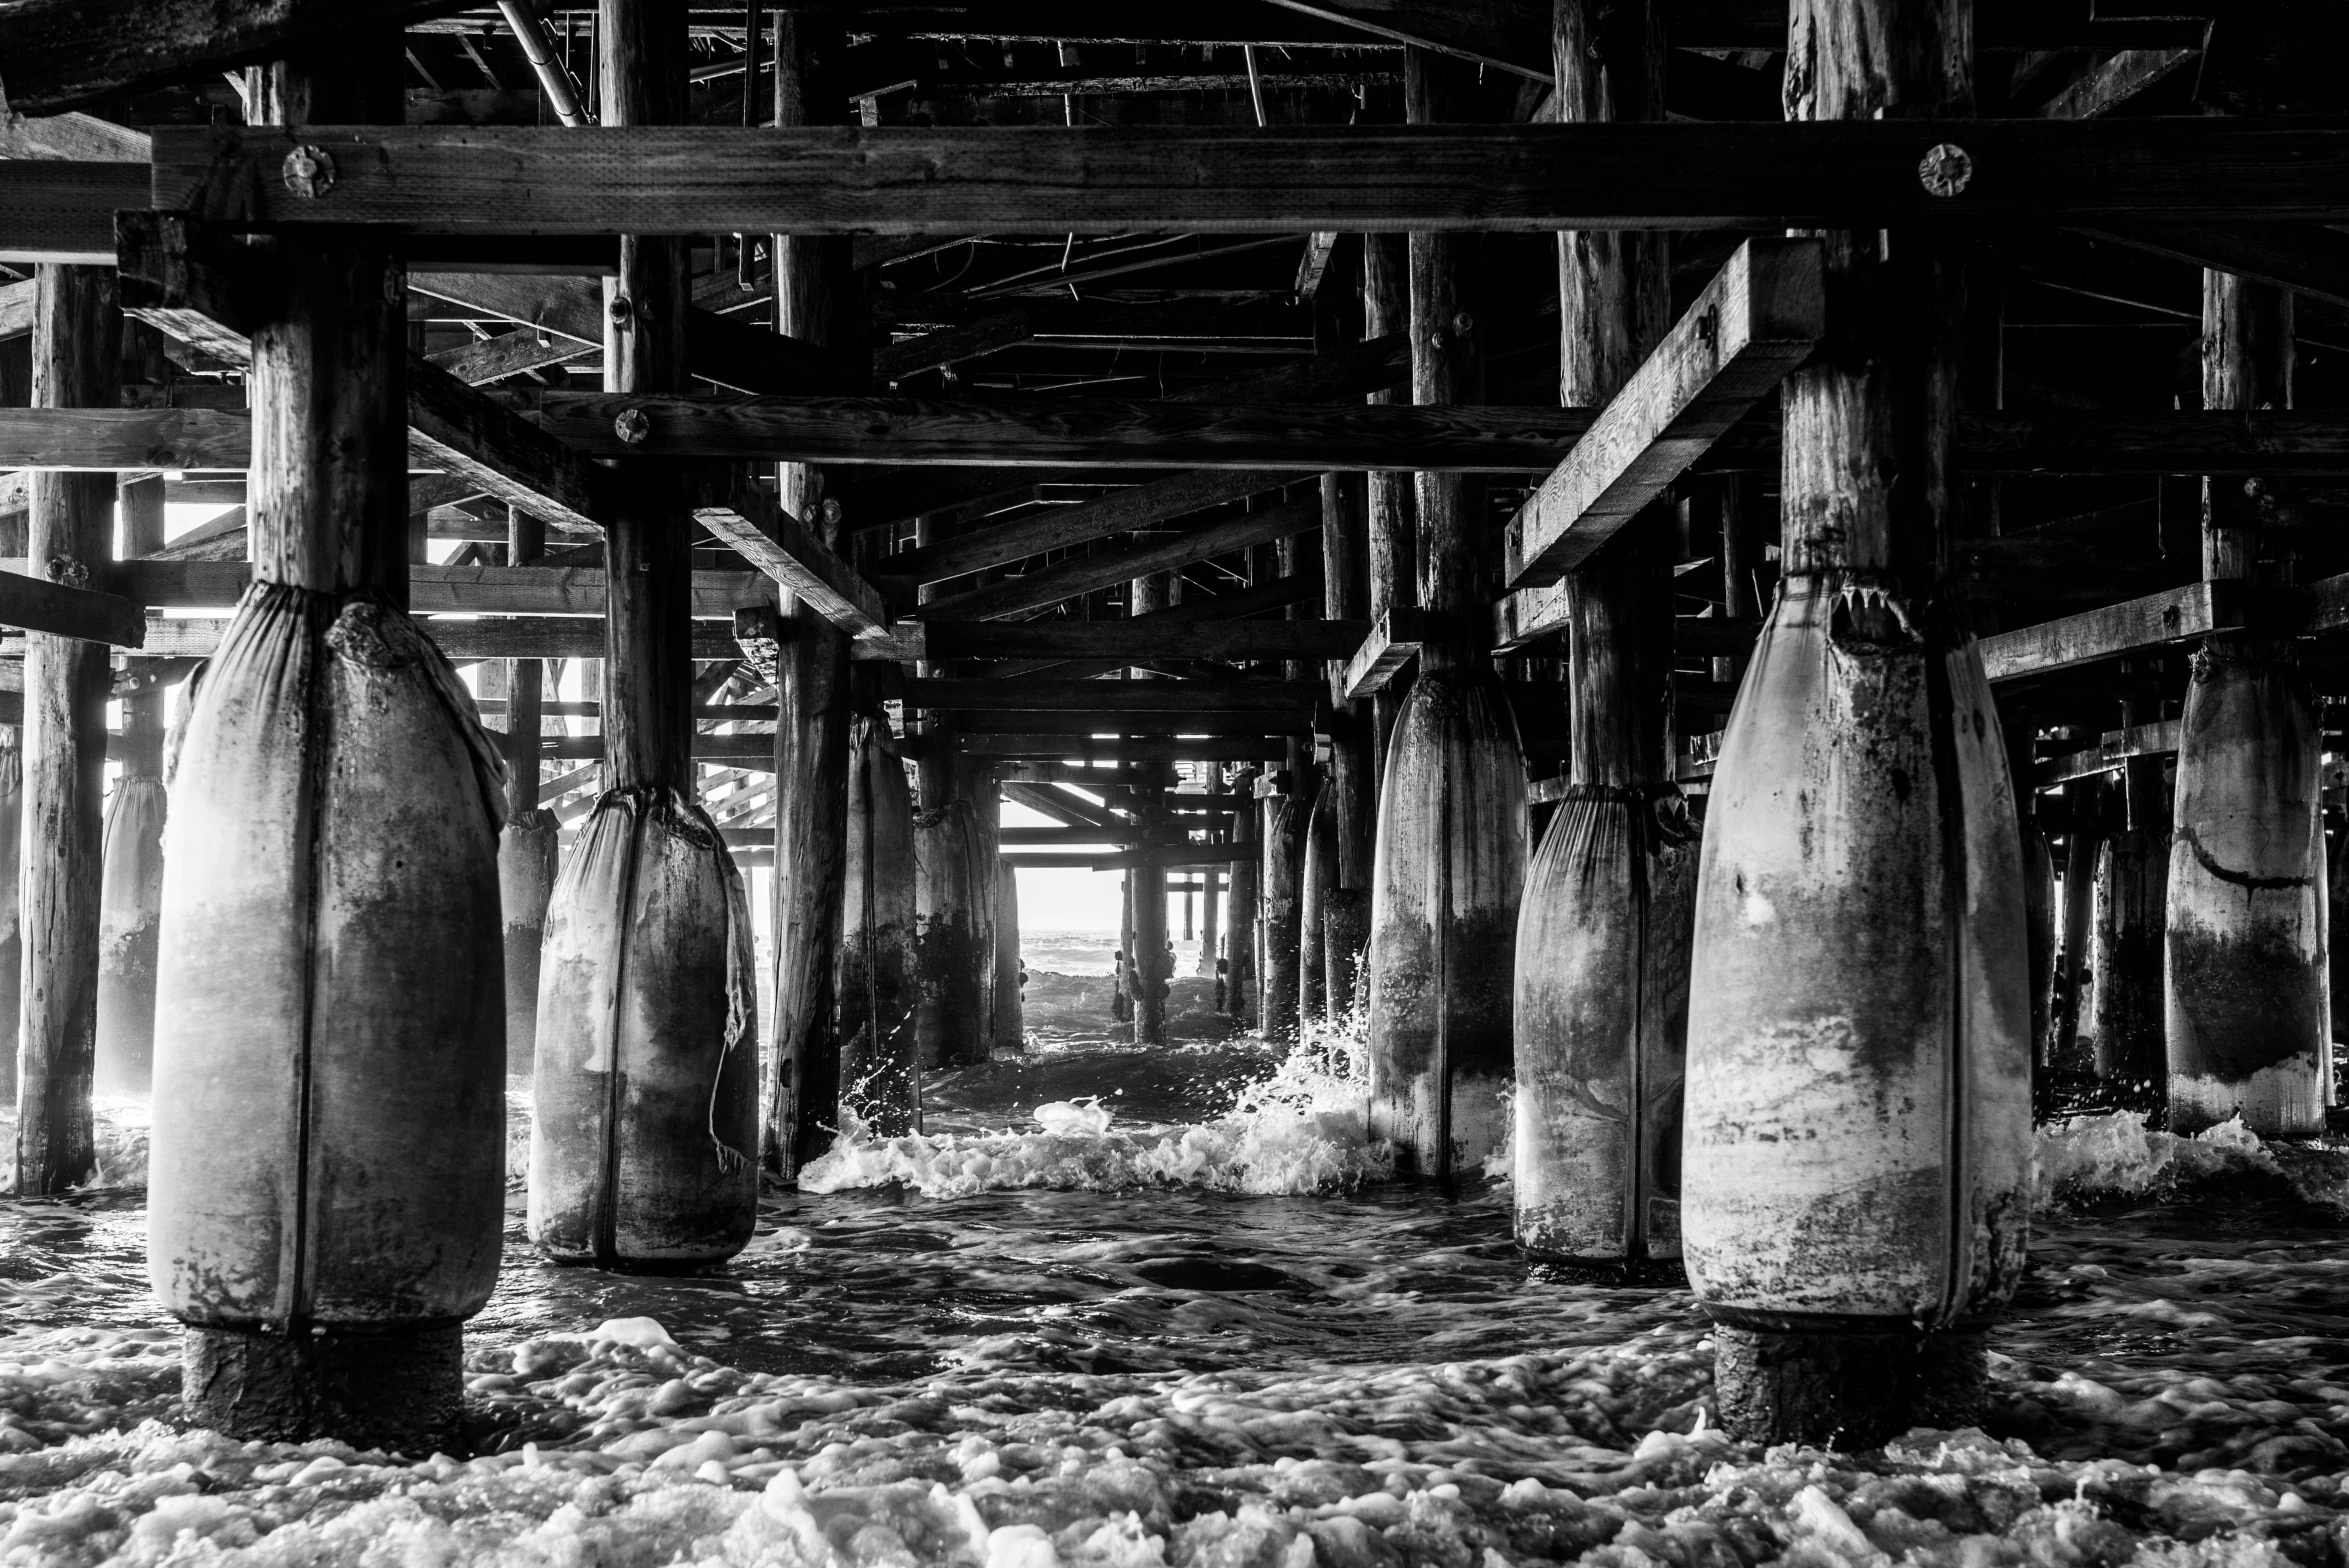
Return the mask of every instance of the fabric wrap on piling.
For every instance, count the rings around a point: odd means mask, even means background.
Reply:
[[[165,773],[171,778],[156,1002],[155,1115],[150,1158],[149,1269],[166,1308],[193,1325],[239,1329],[420,1327],[463,1320],[487,1301],[499,1263],[503,1186],[502,971],[496,861],[504,766],[451,667],[406,615],[379,602],[258,581],[244,594],[219,650],[192,681]]]
[[[1517,1237],[1530,1252],[1573,1260],[1632,1261],[1678,1257],[1680,1143],[1697,847],[1682,793],[1674,783],[1635,789],[1587,784],[1570,787],[1528,872],[1517,932],[1514,1017],[1516,1066],[1514,1173]]]
[[[885,719],[861,716],[851,730],[843,936],[837,972],[841,1042],[839,1101],[878,1136],[895,1137],[920,1132],[919,1066],[914,1020],[915,878],[913,812],[905,769]]]
[[[1422,670],[1397,718],[1386,764],[1374,861],[1370,958],[1370,1123],[1372,1135],[1395,1144],[1399,1170],[1427,1177],[1474,1170],[1503,1144],[1502,1097],[1514,1074],[1512,1019],[1515,931],[1527,857],[1524,771],[1514,718],[1498,683],[1486,671]]]
[[[1025,1048],[1024,1000],[1020,983],[1021,950],[1016,869],[999,859],[993,924],[995,963],[992,1001],[993,1017],[992,1050],[1016,1052]]]
[[[753,1233],[758,1180],[755,959],[743,881],[717,829],[697,802],[665,785],[606,791],[593,809],[550,898],[541,966],[528,1213],[531,1240],[558,1259],[655,1270],[689,1268],[731,1257]]]
[[[2195,655],[2183,716],[2168,876],[2165,984],[2171,1129],[2189,1134],[2241,1114],[2247,1126],[2264,1137],[2306,1137],[2323,1132],[2329,1050],[2328,902],[2321,826],[2320,731],[2304,678],[2289,664],[2208,646]]]
[[[95,1037],[94,1089],[102,1095],[145,1095],[151,1090],[155,1019],[155,991],[163,867],[162,840],[167,818],[168,790],[160,777],[123,777],[108,798],[104,821],[103,869],[100,902],[100,955]]]
[[[1337,847],[1335,812],[1326,808],[1330,792],[1326,788],[1317,793],[1305,827],[1298,901],[1299,961],[1298,1017],[1301,1029],[1323,1024],[1330,1016],[1328,956],[1326,942],[1330,892],[1337,876]]]
[[[1682,1219],[1685,1258],[1699,1298],[1720,1320],[1771,1329],[1829,1320],[1898,1319],[1918,1329],[1944,1328],[2003,1303],[2019,1280],[2026,1250],[2032,1140],[2024,910],[2015,809],[2000,727],[1974,639],[1938,625],[1920,626],[1892,592],[1846,578],[1789,577],[1755,648],[1720,749],[1698,870],[1687,1059]]]
[[[528,1075],[533,1069],[542,943],[548,905],[560,865],[559,823],[553,812],[539,808],[509,821],[503,830],[499,852],[499,876],[504,935],[506,1034],[506,1072]]]
[[[917,881],[916,938],[917,994],[916,1031],[922,1068],[986,1059],[991,1019],[988,1003],[994,968],[991,929],[981,917],[982,902],[993,905],[994,868],[984,853],[974,808],[968,800],[956,799],[913,815]]]
[[[16,1061],[20,1024],[22,933],[19,880],[22,807],[22,756],[16,727],[0,728],[0,1103],[16,1103]]]

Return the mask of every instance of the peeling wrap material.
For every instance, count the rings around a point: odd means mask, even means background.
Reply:
[[[2168,879],[2165,983],[2171,1130],[2188,1135],[2239,1114],[2262,1137],[2307,1137],[2323,1132],[2329,1050],[2328,904],[2321,823],[2320,732],[2305,682],[2295,667],[2206,647],[2196,654],[2183,715]]]
[[[1298,1014],[1301,1028],[1316,1027],[1333,1017],[1329,987],[1327,932],[1330,893],[1337,878],[1338,850],[1334,809],[1330,809],[1330,790],[1325,786],[1316,796],[1306,822],[1298,896],[1299,963]]]
[[[100,944],[94,1067],[94,1092],[109,1095],[146,1095],[152,1090],[156,971],[160,929],[163,865],[162,840],[168,812],[168,790],[160,777],[123,777],[106,802],[100,917]]]
[[[0,1103],[16,1103],[16,1062],[20,1023],[22,939],[20,886],[20,842],[23,811],[22,762],[18,726],[0,727]]]
[[[465,1319],[486,1301],[498,1270],[503,1194],[502,971],[496,862],[505,768],[452,669],[405,615],[377,602],[258,581],[245,592],[220,649],[191,683],[166,770],[173,791],[162,892],[148,1262],[155,1291],[173,1315],[203,1328],[420,1328]]]
[[[1682,1213],[1686,1264],[1699,1298],[1719,1320],[1772,1330],[1872,1318],[1939,1330],[1996,1307],[2010,1296],[2024,1267],[2032,1143],[2025,924],[2017,823],[2003,740],[1974,639],[1917,624],[1889,594],[1822,575],[1788,577],[1764,630],[1724,735],[1702,844],[1693,943]]]
[[[547,910],[560,864],[559,823],[553,812],[541,808],[509,821],[504,828],[498,856],[505,952],[506,1070],[510,1075],[533,1072],[541,956]]]
[[[905,769],[885,719],[867,715],[855,721],[850,740],[843,942],[836,976],[840,1010],[840,1100],[878,1137],[904,1136],[921,1131],[918,1054],[914,1022],[915,881],[913,812]]]
[[[743,881],[717,829],[699,804],[666,786],[605,792],[587,820],[550,900],[541,970],[528,1217],[531,1240],[559,1260],[652,1270],[681,1270],[720,1261],[738,1251],[753,1232],[758,1179],[755,960]]]
[[[1517,931],[1515,1002],[1516,1075],[1514,1163],[1517,1238],[1532,1253],[1583,1262],[1634,1262],[1680,1256],[1680,1148],[1697,844],[1680,789],[1672,784],[1637,789],[1585,784],[1570,788],[1529,870]]]
[[[1260,925],[1260,1026],[1266,1040],[1289,1040],[1297,1037],[1301,999],[1301,897],[1305,855],[1306,812],[1303,803],[1289,793],[1265,797],[1261,813],[1262,832]]]
[[[1421,671],[1397,717],[1384,774],[1373,877],[1370,959],[1371,1134],[1395,1144],[1399,1171],[1434,1178],[1475,1171],[1504,1141],[1502,1095],[1513,1076],[1512,1002],[1516,925],[1527,855],[1524,768],[1514,717],[1491,674],[1462,668]]]

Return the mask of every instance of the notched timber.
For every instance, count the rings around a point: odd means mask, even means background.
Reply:
[[[1274,680],[1244,682],[988,680],[917,678],[906,681],[903,700],[908,708],[970,711],[1187,714],[1195,710],[1314,715],[1320,703],[1315,683]]]
[[[1809,355],[1825,328],[1821,244],[1810,238],[1753,239],[1740,247],[1605,407],[1558,468],[1541,484],[1508,526],[1505,582],[1512,588],[1547,586],[1589,558],[1707,451]]]
[[[595,529],[610,513],[607,476],[568,446],[541,431],[509,409],[419,356],[410,354],[408,407],[411,461],[440,470],[551,525]]]
[[[1036,609],[1138,577],[1176,569],[1229,552],[1320,529],[1321,513],[1318,498],[1204,523],[1145,543],[1098,551],[921,606],[920,618],[929,622],[998,618]]]
[[[2249,584],[2224,579],[2194,583],[2088,612],[1983,638],[1980,645],[1986,676],[1995,683],[2079,666],[2246,626],[2249,607]]]
[[[1342,695],[1350,701],[1380,692],[1417,657],[1424,645],[1443,636],[1444,616],[1408,607],[1387,610],[1347,660],[1341,679]]]
[[[127,648],[140,648],[145,640],[146,618],[142,607],[134,598],[56,583],[14,571],[0,571],[0,625]]]
[[[2036,760],[2032,772],[2033,789],[2044,789],[2077,779],[2121,769],[2130,758],[2174,754],[2179,748],[2183,720],[2171,719],[2102,733],[2098,747]]]
[[[831,624],[855,638],[886,633],[892,616],[878,591],[801,523],[759,490],[734,475],[726,494],[695,505],[694,518],[752,565],[789,590]]]

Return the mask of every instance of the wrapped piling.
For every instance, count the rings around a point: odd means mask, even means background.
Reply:
[[[2305,681],[2297,669],[2274,658],[2250,656],[2214,642],[2196,654],[2185,706],[2176,780],[2173,846],[2168,869],[2165,991],[2171,1128],[2189,1134],[2236,1116],[2263,1137],[2307,1137],[2323,1132],[2330,1053],[2327,894],[2321,821],[2320,732]]]
[[[992,903],[995,867],[985,849],[972,801],[958,796],[935,808],[915,811],[913,821],[917,882],[916,932],[917,996],[916,1030],[923,1069],[986,1059],[990,1017],[986,1004],[995,965],[991,937],[979,913],[982,900]]]
[[[528,1220],[532,1241],[558,1260],[651,1272],[683,1271],[723,1260],[747,1242],[753,1228],[758,1180],[755,961],[744,885],[718,830],[697,802],[666,786],[650,784],[609,791],[598,801],[557,881],[549,906],[542,961]]]
[[[249,1437],[331,1430],[354,1441],[446,1430],[456,1418],[458,1326],[487,1300],[498,1269],[503,1200],[502,962],[496,865],[503,767],[447,662],[404,615],[365,594],[342,596],[263,581],[246,591],[218,652],[191,687],[173,764],[157,986],[156,1116],[150,1159],[149,1272],[162,1303],[192,1328],[187,1404],[193,1417]]]
[[[560,864],[559,823],[551,810],[535,809],[510,819],[503,830],[499,851],[499,876],[504,931],[506,1034],[506,1070],[509,1075],[530,1075],[533,1070],[542,948],[547,912]]]
[[[1422,669],[1398,716],[1384,774],[1373,877],[1371,952],[1371,1132],[1396,1146],[1399,1170],[1436,1179],[1477,1170],[1504,1140],[1502,1096],[1513,1075],[1512,1004],[1516,923],[1526,864],[1525,784],[1515,721],[1496,680],[1481,669]]]
[[[1721,746],[1701,851],[1693,945],[1683,1183],[1684,1253],[1693,1285],[1718,1326],[1724,1424],[1757,1440],[1876,1442],[1913,1424],[1969,1421],[1981,1388],[1980,1324],[2010,1296],[2023,1270],[2028,1231],[2031,1145],[2026,939],[2018,835],[2001,731],[1973,639],[1918,626],[1890,592],[1828,571],[1788,577],[1758,642]]]
[[[108,800],[104,823],[104,864],[100,901],[100,943],[95,1042],[94,1089],[102,1095],[146,1095],[152,1084],[155,1019],[156,972],[163,875],[163,841],[169,796],[161,777],[144,773],[121,778]]]

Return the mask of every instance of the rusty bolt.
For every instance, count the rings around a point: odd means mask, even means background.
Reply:
[[[631,300],[623,294],[614,294],[609,302],[608,311],[611,322],[615,327],[624,328],[628,325],[634,310]]]
[[[1455,339],[1464,340],[1472,334],[1476,324],[1473,315],[1465,310],[1455,314],[1451,324],[1451,329]]]
[[[1963,193],[1972,179],[1974,168],[1970,154],[1954,143],[1940,143],[1927,150],[1918,167],[1920,182],[1927,193],[1940,198],[1953,198]]]
[[[312,144],[300,144],[287,153],[282,163],[282,176],[286,187],[296,195],[306,198],[318,198],[330,191],[336,181],[336,169],[333,159],[324,149]]]
[[[630,446],[640,446],[648,440],[652,432],[649,416],[640,408],[628,408],[621,411],[614,419],[614,430],[619,440]]]
[[[820,515],[823,522],[829,526],[837,526],[843,515],[842,505],[837,498],[826,498],[821,504]]]

